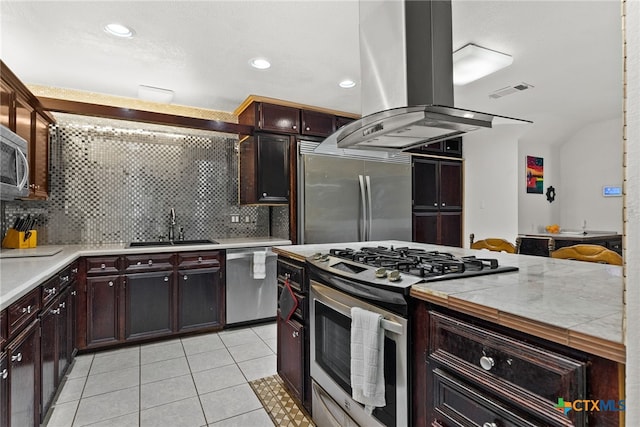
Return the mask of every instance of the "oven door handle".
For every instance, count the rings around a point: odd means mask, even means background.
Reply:
[[[326,295],[323,295],[323,298],[330,300],[330,305],[326,304],[323,300],[318,300],[323,303],[332,309],[342,314],[347,317],[351,318],[351,308],[348,306]],[[396,322],[388,320],[383,317],[381,321],[381,327],[385,330],[389,332],[393,333],[397,335],[403,335],[404,329],[402,325]]]

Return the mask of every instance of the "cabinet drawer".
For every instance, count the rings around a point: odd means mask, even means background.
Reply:
[[[64,269],[58,274],[61,288],[65,288],[69,284],[75,281],[77,277],[78,271],[78,262],[76,261],[71,264]]]
[[[42,293],[42,305],[44,308],[48,304],[59,294],[61,290],[62,284],[58,275],[57,275],[41,285]]]
[[[300,292],[306,293],[307,291],[306,287],[304,283],[304,268],[279,259],[277,262],[277,276],[279,282],[284,283],[285,279],[289,278],[289,283],[292,288]]]
[[[4,344],[5,344],[8,338],[7,319],[7,310],[3,310],[1,311],[0,312],[0,351],[4,348]]]
[[[429,418],[434,421],[434,425],[445,426],[475,425],[480,426],[522,427],[531,427],[550,424],[536,420],[531,416],[521,412],[486,394],[443,370],[436,368],[430,374],[434,401],[433,412]],[[570,421],[559,414],[549,414],[557,419],[558,424],[553,425],[571,425]]]
[[[174,257],[173,253],[161,253],[157,254],[132,255],[124,257],[124,268],[127,273],[136,272],[168,270],[173,269]]]
[[[8,336],[11,337],[15,335],[21,328],[35,318],[40,308],[40,287],[38,287],[22,298],[8,307]]]
[[[113,274],[118,273],[119,263],[119,257],[115,256],[111,257],[93,257],[84,259],[86,263],[86,268],[87,274]]]
[[[210,252],[196,252],[178,253],[178,268],[182,269],[189,268],[201,268],[220,267],[220,251],[212,251]]]
[[[584,398],[586,392],[585,381],[585,367],[583,363],[544,349],[530,345],[436,312],[430,312],[431,321],[430,358],[454,370],[464,371],[476,378],[482,378],[487,387],[492,387],[499,391],[501,384],[510,388],[514,392],[519,390],[527,394],[534,394],[548,401],[549,406],[556,403],[559,396],[568,401]]]

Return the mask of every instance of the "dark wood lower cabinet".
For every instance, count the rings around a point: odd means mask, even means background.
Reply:
[[[120,276],[101,276],[97,277],[91,277],[86,279],[87,304],[86,311],[87,324],[86,337],[87,346],[94,346],[120,342],[119,325]]]
[[[412,215],[413,217],[413,241],[423,243],[438,244],[448,246],[462,247],[462,214],[460,211],[444,212],[418,212],[414,211]]]
[[[41,334],[41,363],[40,367],[41,375],[41,387],[40,402],[42,409],[41,414],[43,417],[50,404],[56,389],[58,372],[57,371],[56,361],[58,354],[57,343],[58,339],[57,335],[58,329],[59,311],[57,311],[57,304],[54,303],[47,306],[43,309],[40,316]]]
[[[8,364],[6,354],[4,351],[0,353],[0,427],[7,427],[9,421],[8,417],[8,413],[9,401],[8,399],[9,395],[9,377]]]
[[[173,281],[174,276],[172,271],[159,271],[136,274],[129,274],[124,276],[125,310],[125,339],[165,335],[172,332],[173,316]]]
[[[178,297],[179,304],[178,311],[179,321],[178,330],[183,331],[191,329],[214,326],[222,326],[224,322],[224,303],[225,299],[224,288],[221,278],[220,267],[186,270],[179,270],[177,279]]]
[[[278,310],[277,323],[277,371],[280,376],[293,394],[299,401],[303,401],[304,391],[304,343],[305,329],[303,325],[297,321],[292,319],[287,321],[282,319]]]
[[[10,427],[21,427],[36,426],[40,424],[39,414],[40,386],[39,382],[40,376],[39,368],[40,358],[40,321],[36,319],[14,339],[7,345],[6,353],[8,368],[7,378],[9,382],[9,402],[6,408]]]

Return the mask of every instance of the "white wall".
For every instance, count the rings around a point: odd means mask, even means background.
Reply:
[[[468,235],[474,232],[476,240],[492,237],[506,239],[515,244],[518,228],[518,184],[519,180],[518,167],[518,137],[523,131],[523,126],[498,126],[490,131],[483,131],[465,135],[463,148],[465,161],[464,172],[464,246],[469,247]]]
[[[585,219],[587,223],[587,229],[622,233],[622,224],[623,202],[622,197],[602,197],[602,189],[603,185],[622,185],[623,172],[622,117],[590,124],[564,143],[559,149],[560,169],[559,183],[555,186],[557,191],[557,202],[560,208],[560,226],[569,229],[580,229]]]
[[[558,166],[559,162],[556,147],[543,141],[533,141],[521,138],[519,142],[517,163],[518,167],[518,178],[517,182],[518,194],[518,230],[519,234],[543,232],[546,225],[560,223],[560,211],[557,199],[553,203],[547,202],[546,191],[549,186],[553,186],[557,190],[559,186]],[[526,193],[526,156],[543,157],[543,194]]]

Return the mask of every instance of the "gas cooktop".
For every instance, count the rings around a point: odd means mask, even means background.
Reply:
[[[446,252],[432,251],[418,248],[402,247],[363,247],[357,250],[337,248],[329,250],[329,254],[317,254],[310,258],[315,265],[325,265],[329,268],[363,279],[367,276],[371,276],[371,270],[377,279],[384,279],[389,282],[402,282],[406,281],[411,283],[440,281],[482,275],[518,271],[517,267],[500,265],[497,259],[488,257],[466,256],[458,257]],[[402,277],[409,274],[410,278]]]

